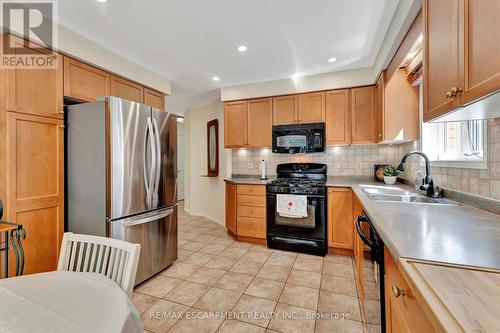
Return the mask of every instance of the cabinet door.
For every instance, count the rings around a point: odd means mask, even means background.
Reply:
[[[423,75],[424,93],[424,121],[426,121],[446,113],[459,106],[459,100],[458,96],[454,98],[447,97],[447,93],[450,92],[453,87],[460,88],[460,68],[461,64],[460,57],[460,44],[459,39],[460,17],[462,10],[462,0],[447,0],[445,1],[425,0],[423,5],[424,25],[424,56],[423,61],[424,71]]]
[[[227,148],[231,148],[246,147],[247,143],[247,101],[239,101],[237,102],[230,102],[224,104],[224,146]]]
[[[348,88],[343,90],[326,91],[325,104],[325,112],[326,134],[326,143],[331,145],[338,144],[351,144],[351,126],[350,119],[349,96],[349,92]]]
[[[7,110],[28,114],[57,118],[62,118],[64,113],[63,106],[63,55],[56,54],[57,68],[53,69],[7,69]],[[14,43],[22,45],[23,40],[19,38],[11,36]],[[40,52],[33,49],[33,52]],[[30,43],[34,47],[36,44]]]
[[[247,101],[248,140],[248,145],[251,147],[272,147],[272,98],[265,98],[263,99],[251,100]]]
[[[236,226],[236,211],[237,203],[236,186],[235,184],[226,182],[225,187],[226,202],[225,215],[225,220],[226,227],[229,231],[235,235],[237,231]]]
[[[410,333],[407,322],[405,320],[404,316],[395,299],[391,291],[391,285],[387,278],[385,281],[385,311],[386,333]]]
[[[131,101],[141,103],[143,103],[143,98],[144,90],[142,86],[138,84],[132,82],[116,76],[111,76],[111,87],[110,89],[111,95]]]
[[[353,221],[353,209],[352,194],[350,188],[328,188],[328,195],[328,244],[329,247],[346,249],[353,249],[354,234]]]
[[[163,93],[146,88],[144,88],[144,98],[143,103],[157,109],[164,110],[165,110],[165,96]]]
[[[383,136],[384,130],[384,99],[385,79],[384,81],[385,72],[382,72],[375,86],[375,92],[376,126],[376,133],[375,142],[379,142],[384,140]]]
[[[299,103],[298,112],[299,117],[298,118],[298,123],[310,123],[325,122],[325,92],[317,92],[315,93],[300,94],[298,98]]]
[[[298,95],[292,95],[288,96],[274,97],[273,100],[273,125],[279,125],[296,124],[298,120]]]
[[[55,270],[64,228],[64,138],[63,121],[58,119],[8,112],[7,118],[8,140],[7,154],[8,158],[8,168],[7,172],[9,217],[13,222],[22,224],[26,231],[26,238],[23,242],[25,253],[25,274],[35,273]]]
[[[374,86],[370,86],[368,87],[364,87],[351,89],[351,104],[352,136],[352,143],[371,143],[375,142],[375,110]]]
[[[500,21],[497,16],[500,12],[500,1],[496,0],[483,0],[479,1],[465,0],[465,13],[464,18],[465,38],[464,50],[465,54],[464,61],[465,68],[464,77],[465,82],[462,97],[462,103],[469,102],[477,98],[500,89],[500,41],[499,37],[500,27]]]
[[[70,97],[81,101],[90,102],[94,101],[101,97],[110,95],[110,74],[94,67],[68,57],[64,57],[64,96]]]
[[[397,70],[385,84],[384,92],[383,111],[383,125],[382,140],[387,141],[406,141],[419,139],[419,94],[418,87],[413,87],[407,80],[406,70],[402,68]]]

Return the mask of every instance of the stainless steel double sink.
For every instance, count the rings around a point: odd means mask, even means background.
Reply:
[[[360,185],[369,198],[374,201],[385,202],[416,204],[446,205],[454,206],[459,205],[458,203],[444,198],[432,198],[421,195],[420,194],[402,189],[396,186],[387,186],[365,185]]]

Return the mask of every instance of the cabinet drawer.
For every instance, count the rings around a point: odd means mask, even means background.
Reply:
[[[237,216],[239,217],[244,216],[242,217],[261,218],[265,219],[266,217],[266,208],[264,207],[254,207],[237,205]]]
[[[237,194],[240,195],[240,194],[247,195],[260,195],[265,196],[266,192],[266,189],[264,185],[238,185],[237,188]]]
[[[393,259],[387,248],[386,247],[384,252],[385,268],[386,287],[386,297],[390,297],[394,302],[400,311],[401,314],[407,323],[411,332],[435,332],[434,328],[425,314],[422,308],[416,299],[414,293],[404,279],[398,268],[396,263]],[[403,294],[397,295],[397,290],[392,291],[394,287],[405,293]]]
[[[266,205],[266,197],[264,196],[243,195],[242,195],[238,195],[237,198],[237,204],[240,205],[246,206],[261,207],[265,207]]]
[[[260,218],[237,217],[237,232],[238,236],[242,236],[249,237],[265,239],[266,237],[266,220],[261,218]]]

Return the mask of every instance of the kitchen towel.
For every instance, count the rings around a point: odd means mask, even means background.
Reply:
[[[277,194],[277,211],[280,216],[294,218],[300,218],[307,217],[307,196],[303,195],[291,195]]]

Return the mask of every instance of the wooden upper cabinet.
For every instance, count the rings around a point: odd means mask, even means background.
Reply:
[[[157,109],[164,110],[165,110],[165,94],[162,93],[151,89],[145,88],[144,89],[144,98],[143,103]]]
[[[112,75],[111,78],[111,82],[110,91],[111,95],[131,101],[137,102],[139,103],[143,103],[144,97],[144,88],[140,85],[122,78]]]
[[[99,97],[108,96],[110,95],[110,74],[106,72],[71,58],[64,56],[64,96],[82,101],[89,102],[96,101]]]
[[[419,139],[419,94],[418,87],[414,87],[408,82],[406,70],[402,68],[396,71],[388,81],[382,80],[380,89],[376,86],[377,129],[378,134],[377,141],[391,142],[417,140]],[[382,73],[383,78],[385,73]]]
[[[492,92],[500,88],[500,21],[498,18],[500,11],[500,1],[496,0],[465,0],[464,28],[465,30],[464,37],[465,41],[464,46],[464,64],[465,68],[464,79],[464,84],[462,96],[462,103],[466,103]]]
[[[459,39],[460,27],[460,14],[463,10],[461,4],[462,0],[439,0],[437,1],[425,0],[423,8],[424,22],[424,75],[423,79],[424,85],[424,120],[428,120],[448,112],[459,106],[459,98],[447,98],[447,93],[454,87],[458,88],[462,87],[460,81],[460,43]]]
[[[299,104],[298,109],[298,123],[310,123],[325,122],[325,92],[314,92],[316,93],[299,94],[298,99]]]
[[[62,118],[64,112],[63,107],[63,56],[55,53],[57,64],[56,68],[52,69],[7,69],[7,109],[11,111],[41,116],[57,118]],[[12,42],[22,46],[23,40],[15,36],[11,36]],[[39,47],[35,44],[30,42],[31,47]],[[33,53],[41,52],[33,48]]]
[[[500,31],[500,23],[497,17],[500,10],[500,3],[496,0],[484,0],[480,1],[466,0],[432,1],[425,0],[423,8],[424,22],[424,122],[443,115],[463,105],[483,97],[500,89],[500,60],[498,56],[500,49],[500,37],[496,32]]]
[[[349,89],[344,89],[341,90],[326,91],[325,102],[325,112],[326,134],[326,144],[330,145],[339,144],[351,144],[351,127],[350,118],[349,95]]]
[[[225,224],[227,229],[231,232],[236,235],[237,231],[236,226],[237,226],[236,222],[237,192],[237,185],[227,182],[225,184],[226,207],[225,205]]]
[[[263,99],[247,100],[247,115],[248,137],[248,146],[253,147],[272,147],[272,120],[273,116],[272,111],[272,98],[265,98]]]
[[[351,117],[352,143],[371,143],[375,142],[375,101],[374,86],[369,86],[367,87],[355,88],[351,89]]]
[[[376,133],[375,140],[377,143],[383,141],[384,127],[384,101],[385,79],[384,71],[380,76],[375,86],[375,110],[376,120]]]
[[[273,97],[273,125],[279,125],[296,124],[298,120],[298,104],[299,104],[297,95],[291,95],[287,96]]]
[[[353,213],[353,208],[352,193],[350,188],[328,188],[328,221],[327,225],[328,237],[328,247],[346,249],[353,249],[354,236]]]
[[[247,146],[247,101],[237,101],[235,102],[229,102],[224,104],[224,146],[227,148],[235,148]]]

